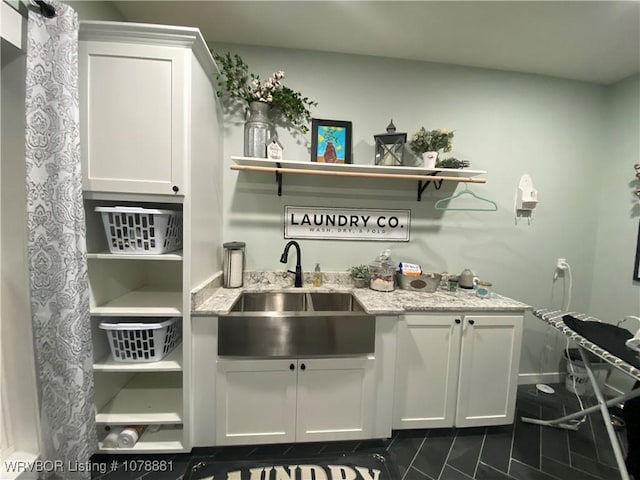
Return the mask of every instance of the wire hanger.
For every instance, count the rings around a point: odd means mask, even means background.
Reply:
[[[498,207],[496,203],[488,199],[479,196],[472,191],[467,188],[467,184],[465,182],[465,189],[462,190],[454,195],[439,200],[435,203],[434,208],[435,210],[448,211],[497,211]],[[475,198],[479,200],[488,204],[483,208],[459,208],[453,207],[443,206],[444,203],[459,197],[463,195],[470,195]]]

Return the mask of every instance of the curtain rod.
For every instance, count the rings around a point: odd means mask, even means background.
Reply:
[[[56,16],[56,12],[55,8],[51,5],[42,0],[31,0],[32,4],[40,8],[40,14],[47,18],[52,18]]]

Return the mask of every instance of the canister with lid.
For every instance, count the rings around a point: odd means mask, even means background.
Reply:
[[[386,249],[369,265],[370,281],[369,285],[371,289],[384,292],[393,291],[395,287],[395,279],[396,265],[390,256],[390,250]]]
[[[223,254],[223,288],[237,288],[243,286],[243,275],[245,264],[245,242],[228,242],[223,244],[224,251]]]
[[[476,295],[481,298],[489,298],[491,295],[492,283],[487,281],[478,281],[476,285]]]

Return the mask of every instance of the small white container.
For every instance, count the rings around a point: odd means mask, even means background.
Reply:
[[[119,435],[123,431],[123,427],[115,426],[116,427],[111,427],[111,429],[102,442],[102,448],[117,448],[118,446]]]
[[[131,425],[133,426],[128,426],[121,431],[118,437],[118,447],[123,448],[132,448],[138,441],[145,429],[145,425]]]
[[[480,298],[489,298],[491,297],[491,293],[492,283],[484,281],[478,281],[476,285],[476,296]]]

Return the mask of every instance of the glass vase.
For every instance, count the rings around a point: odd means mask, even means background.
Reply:
[[[272,131],[273,127],[269,117],[270,105],[264,102],[255,101],[249,103],[249,115],[244,128],[244,156],[249,157],[266,158],[266,146],[268,141],[272,136]]]

